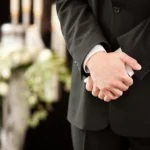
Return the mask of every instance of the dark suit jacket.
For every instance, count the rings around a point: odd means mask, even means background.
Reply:
[[[72,82],[70,98],[68,118],[71,123],[77,127],[86,130],[96,131],[105,128],[110,123],[111,127],[115,132],[125,136],[140,137],[150,137],[150,65],[150,0],[57,0],[57,9],[61,24],[63,34],[66,40],[67,47],[74,60],[72,74]],[[83,72],[83,62],[86,56],[96,44],[102,44],[108,52],[112,52],[121,46],[123,51],[137,60],[143,67],[141,71],[136,72],[133,77],[134,81],[134,85],[117,100],[109,103],[106,103],[92,96],[91,93],[86,91],[84,81],[83,83],[84,78],[88,75]]]

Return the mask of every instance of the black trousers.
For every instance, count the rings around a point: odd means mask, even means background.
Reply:
[[[150,150],[150,138],[139,138],[129,137],[125,137],[118,135],[112,131],[110,127],[107,127],[106,129],[99,131],[84,131],[72,126],[72,138],[73,142],[74,150]]]

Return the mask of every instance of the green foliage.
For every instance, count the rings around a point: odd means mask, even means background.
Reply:
[[[46,49],[46,50],[41,51],[37,50],[31,52],[26,50],[9,52],[10,53],[4,53],[0,57],[0,63],[2,64],[0,67],[0,87],[5,90],[1,92],[0,91],[0,95],[3,96],[7,95],[7,93],[9,86],[9,82],[8,82],[11,78],[12,71],[18,71],[16,70],[21,69],[25,70],[25,82],[27,86],[28,90],[25,96],[27,95],[30,108],[36,108],[36,110],[32,114],[28,121],[29,125],[33,127],[37,126],[41,120],[45,119],[47,117],[48,111],[52,111],[52,104],[57,101],[59,82],[65,83],[64,84],[64,88],[69,91],[71,78],[70,73],[67,67],[66,66],[65,59],[60,58],[55,54]]]
[[[39,120],[41,120],[47,116],[47,112],[48,112],[50,108],[51,111],[51,106],[53,102],[57,101],[54,94],[58,89],[54,89],[57,88],[57,83],[59,86],[59,82],[63,82],[65,86],[64,88],[67,90],[71,89],[70,88],[70,74],[65,64],[65,61],[59,58],[56,54],[52,54],[52,56],[47,59],[43,61],[36,61],[33,65],[28,68],[25,74],[26,82],[30,90],[29,103],[31,107],[34,107],[41,102],[44,103],[45,107],[41,110],[39,110],[35,111],[35,112],[31,118],[30,123],[33,127],[39,123]],[[56,94],[60,94],[58,93],[56,92]]]

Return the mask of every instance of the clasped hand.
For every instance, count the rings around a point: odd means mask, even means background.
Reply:
[[[90,76],[87,78],[86,85],[86,89],[91,92],[93,96],[98,97],[98,98],[107,102],[110,102],[111,100],[115,100],[119,98],[119,97],[123,95],[123,92],[127,91],[132,84],[133,84],[133,80],[127,73],[125,66],[126,64],[132,68],[134,70],[141,70],[141,65],[134,59],[126,54],[122,52],[114,52],[110,53],[102,52],[98,52],[95,54],[88,60],[87,65],[88,68],[90,72]]]

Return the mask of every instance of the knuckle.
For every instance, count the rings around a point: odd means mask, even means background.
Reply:
[[[126,86],[124,87],[124,91],[126,91],[130,88],[127,86]]]
[[[95,94],[91,94],[95,97],[97,97],[97,95]]]
[[[115,82],[114,81],[113,79],[109,84],[108,87],[111,88],[113,87]]]
[[[86,89],[87,91],[91,91],[91,90],[90,86],[86,85]]]
[[[114,97],[110,100],[116,100],[116,97]]]
[[[97,93],[93,92],[92,91],[92,95],[96,97],[97,95]]]
[[[95,95],[95,91],[92,91],[92,95]]]
[[[116,100],[121,96],[116,96],[115,99]]]
[[[92,91],[92,95],[95,96],[95,92]]]
[[[133,84],[131,81],[128,86],[132,86]]]
[[[130,84],[133,84],[133,79],[132,78],[128,76],[129,77],[125,80]]]
[[[103,87],[99,90],[104,91],[106,90],[106,87]]]
[[[98,98],[100,99],[104,99],[99,95]]]
[[[100,93],[98,96],[99,99],[103,100],[104,98]]]
[[[111,100],[114,100],[116,98],[113,94],[111,97]]]
[[[98,82],[97,78],[93,78],[93,80],[92,78],[93,84],[98,83]]]
[[[108,98],[104,100],[106,102],[110,102],[112,100]]]
[[[111,100],[116,98],[114,97],[116,96],[111,95],[110,98]]]
[[[110,84],[106,86],[104,90],[106,91],[107,90],[111,90],[112,86],[111,82]]]
[[[124,80],[126,84],[130,85],[132,82],[130,78],[129,77],[125,80]]]
[[[108,99],[113,99],[114,98],[112,94],[108,93],[106,93]]]
[[[105,90],[105,92],[111,90],[113,86],[113,82],[111,82],[109,83],[100,89],[104,92]]]
[[[129,86],[133,85],[133,79],[131,77],[130,81],[130,85]]]
[[[112,88],[113,88],[119,85],[120,84],[116,81],[115,80],[112,84]]]
[[[120,83],[118,82],[116,82],[115,85],[116,87],[120,87]]]
[[[119,97],[123,95],[123,92],[121,90],[118,95]]]
[[[119,78],[123,81],[126,81],[127,80],[127,76],[125,75],[123,75]]]
[[[87,91],[89,91],[90,93],[91,90],[87,88],[86,87]]]

